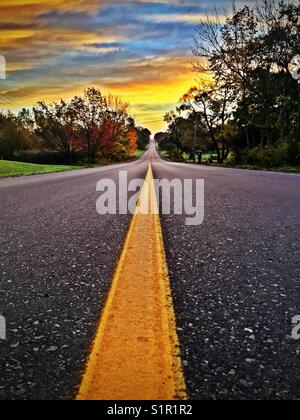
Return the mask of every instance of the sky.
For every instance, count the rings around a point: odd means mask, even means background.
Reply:
[[[68,99],[76,94],[80,94],[86,86],[96,86],[105,94],[109,93],[120,96],[131,104],[131,111],[138,124],[148,127],[154,132],[164,129],[163,117],[166,112],[173,109],[180,98],[195,82],[195,74],[192,69],[193,58],[191,48],[197,24],[206,11],[213,15],[214,2],[207,0],[141,0],[137,1],[113,0],[0,0],[0,55],[5,57],[7,64],[7,80],[0,80],[0,110],[12,109],[16,111],[22,107],[31,107],[40,99],[48,103],[61,98]],[[217,8],[229,7],[231,0],[216,0]]]

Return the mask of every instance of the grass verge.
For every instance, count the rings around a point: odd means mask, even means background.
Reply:
[[[135,158],[139,158],[143,156],[143,154],[147,151],[143,150],[137,149],[135,153]]]
[[[207,154],[202,154],[202,161],[202,166],[219,167],[237,169],[244,169],[256,171],[276,172],[289,173],[300,173],[300,167],[296,166],[284,166],[268,168],[257,165],[234,165],[231,163],[217,164],[219,163],[209,163],[209,158],[213,155]],[[160,151],[160,156],[165,160],[173,162],[179,162],[179,160],[172,158],[167,151]],[[188,159],[188,154],[183,154],[181,163],[192,164],[198,164]]]
[[[0,160],[0,177],[6,177],[27,175],[44,174],[48,173],[68,171],[72,170],[81,169],[85,168],[86,166],[57,165],[43,165],[27,163],[22,162],[8,161]]]
[[[267,168],[257,165],[233,165],[229,163],[227,165],[226,163],[223,165],[213,165],[216,166],[222,166],[228,168],[239,169],[243,169],[261,171],[273,172],[294,173],[300,173],[300,167],[288,166],[277,167]]]

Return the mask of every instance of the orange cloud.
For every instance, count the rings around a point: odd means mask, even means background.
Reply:
[[[7,56],[8,78],[6,82],[0,85],[0,108],[11,108],[30,107],[40,100],[49,102],[63,98],[67,99],[81,92],[88,85],[95,85],[107,93],[118,95],[132,103],[132,111],[139,121],[154,131],[163,129],[163,116],[195,82],[191,64],[192,58],[190,52],[186,50],[192,41],[193,31],[183,47],[163,50],[168,41],[168,31],[163,24],[174,21],[174,33],[177,33],[177,25],[184,23],[193,23],[201,16],[188,14],[147,16],[139,16],[139,22],[142,26],[149,20],[154,26],[162,23],[162,27],[152,27],[146,35],[139,27],[139,32],[135,32],[135,23],[124,18],[124,28],[127,24],[127,31],[122,32],[119,24],[114,23],[115,13],[110,14],[111,22],[105,22],[106,26],[97,25],[100,7],[117,3],[111,0],[0,0],[0,54]],[[151,42],[152,37],[155,43],[149,47],[149,53],[136,45],[135,40],[143,45]],[[116,53],[116,58],[98,58]],[[141,0],[136,4],[153,2],[151,0]],[[119,47],[117,43],[127,41],[126,46]],[[78,20],[85,18],[84,25],[77,24]],[[84,12],[83,17],[75,12]],[[179,45],[181,33],[178,29]],[[168,0],[158,2],[168,4]],[[93,22],[89,26],[89,18]],[[134,41],[132,45],[128,45],[130,41]],[[46,15],[52,15],[53,20]]]

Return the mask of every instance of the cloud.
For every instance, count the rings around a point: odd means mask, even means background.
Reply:
[[[8,79],[0,83],[0,108],[31,106],[38,100],[52,101],[77,94],[87,85],[95,84],[104,91],[119,95],[131,102],[134,114],[144,121],[156,121],[150,124],[151,128],[161,129],[163,115],[194,82],[195,76],[192,71],[192,64],[193,59],[190,47],[193,41],[194,28],[207,9],[209,14],[213,14],[213,2],[194,0],[135,0],[0,0],[0,53],[6,57],[8,65]],[[215,3],[221,7],[230,3],[222,0]]]

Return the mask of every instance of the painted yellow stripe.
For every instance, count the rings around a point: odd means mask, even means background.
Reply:
[[[82,400],[160,400],[187,399],[185,382],[182,367],[173,306],[159,215],[154,211],[146,215],[140,214],[139,207],[147,200],[150,204],[153,211],[157,206],[152,170],[150,165],[137,209],[131,224],[123,251],[113,280],[112,285],[102,316],[77,399]]]

